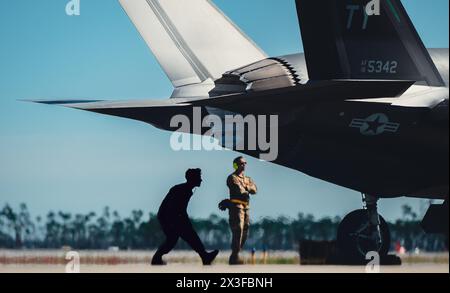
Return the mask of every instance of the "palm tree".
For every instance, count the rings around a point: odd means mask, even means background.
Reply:
[[[10,235],[9,231],[9,226],[7,223],[7,219],[5,214],[4,213],[4,209],[3,209],[1,210],[0,211],[0,247],[7,248],[12,248],[13,246],[13,240]]]
[[[58,211],[58,215],[62,222],[61,227],[60,225],[61,229],[60,234],[61,232],[60,238],[62,245],[66,246],[70,246],[69,240],[70,238],[70,222],[72,218],[72,215],[69,213],[65,213],[60,211],[59,213]]]
[[[123,248],[125,247],[124,234],[124,225],[118,212],[114,210],[113,214],[113,218],[114,218],[111,228],[110,233],[109,233],[112,240],[112,246]]]
[[[20,210],[18,216],[18,224],[20,227],[19,233],[23,233],[20,237],[21,240],[25,240],[27,242],[32,240],[28,238],[35,232],[35,226],[32,220],[26,204],[22,203],[19,208],[20,208]]]
[[[45,243],[44,245],[49,248],[57,248],[61,246],[60,241],[60,233],[61,227],[60,223],[58,223],[56,219],[56,215],[54,212],[50,211],[47,215],[47,219],[45,227],[46,227]]]
[[[9,205],[6,205],[3,209],[2,213],[7,220],[7,225],[10,231],[11,230],[12,230],[15,236],[15,243],[14,247],[17,248],[21,248],[22,246],[22,240],[21,235],[22,235],[21,231],[21,227],[19,223],[19,219],[17,214],[14,211]]]

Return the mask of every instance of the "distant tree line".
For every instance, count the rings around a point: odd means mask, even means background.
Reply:
[[[25,204],[21,204],[18,210],[12,209],[7,203],[0,211],[0,248],[58,249],[64,246],[68,246],[74,249],[107,249],[111,247],[117,247],[121,249],[156,249],[164,237],[155,214],[150,214],[145,217],[143,212],[139,210],[132,211],[130,216],[122,218],[117,211],[110,212],[110,208],[105,207],[102,213],[74,214],[61,212],[49,212],[45,218],[40,217],[32,218]],[[279,217],[275,219],[271,218],[264,218],[252,224],[247,247],[256,249],[283,250],[298,250],[299,240],[331,240],[335,239],[338,226],[341,221],[340,217],[316,219],[311,215],[305,215],[301,213],[295,218]],[[420,222],[415,214],[409,206],[403,206],[403,218],[390,225],[393,243],[401,243],[408,251],[417,248],[427,251],[440,251],[445,249],[445,239],[438,235],[426,235],[420,227]],[[231,235],[227,219],[212,214],[208,219],[193,219],[193,223],[208,248],[228,249],[230,245]],[[186,243],[179,241],[178,248],[183,249],[188,248]]]

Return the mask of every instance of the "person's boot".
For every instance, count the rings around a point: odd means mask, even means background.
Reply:
[[[151,264],[151,265],[156,266],[163,266],[167,264],[167,263],[163,261],[162,256],[156,255],[156,253],[152,259]]]
[[[239,254],[232,254],[229,259],[229,264],[232,265],[243,265],[244,263],[244,262],[239,256]]]
[[[219,252],[218,250],[215,250],[211,252],[205,254],[202,258],[203,265],[211,265],[214,260],[217,256]]]

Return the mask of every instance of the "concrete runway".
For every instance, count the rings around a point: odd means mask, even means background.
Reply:
[[[104,265],[89,265],[81,266],[81,273],[366,273],[365,267],[355,266],[311,266],[289,265],[259,265],[237,266],[230,266],[221,264],[205,267],[199,264],[171,264],[161,267],[157,267],[141,264],[135,265],[116,265],[112,266]],[[448,264],[406,264],[401,266],[387,266],[379,268],[381,273],[449,273],[449,268]],[[65,266],[54,265],[0,265],[0,273],[65,273]]]

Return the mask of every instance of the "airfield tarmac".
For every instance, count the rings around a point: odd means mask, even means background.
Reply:
[[[198,264],[172,264],[161,267],[157,267],[141,264],[135,265],[91,265],[81,266],[80,273],[307,273],[362,273],[366,273],[365,267],[357,266],[312,266],[290,265],[258,265],[230,266],[221,264],[205,267]],[[387,266],[379,268],[381,273],[449,273],[449,264],[407,264],[400,266]],[[61,265],[0,265],[0,273],[65,273],[65,266]]]
[[[232,266],[227,265],[229,252],[225,251],[221,252],[212,266],[202,266],[198,257],[195,253],[188,251],[173,251],[170,255],[166,256],[167,266],[151,266],[150,261],[154,251],[121,251],[117,252],[105,251],[79,251],[81,265],[80,269],[81,273],[366,273],[366,267],[360,266],[300,265],[299,254],[294,251],[270,252],[264,265],[260,253],[254,265]],[[65,273],[68,262],[66,258],[66,252],[62,250],[0,250],[0,273]],[[380,266],[380,273],[449,273],[449,253],[426,253],[418,255],[402,255],[403,266]],[[244,259],[250,261],[249,253],[243,253]]]

